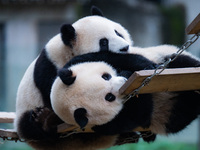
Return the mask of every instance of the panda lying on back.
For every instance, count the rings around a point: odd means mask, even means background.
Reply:
[[[150,94],[142,94],[131,99],[123,105],[116,97],[118,97],[111,91],[107,91],[108,94],[104,93],[107,86],[106,82],[102,85],[99,80],[107,80],[111,83],[112,78],[111,74],[104,73],[100,70],[92,71],[93,75],[91,76],[99,76],[99,79],[94,80],[90,79],[91,74],[87,77],[87,73],[97,65],[95,65],[88,70],[88,67],[84,67],[81,63],[92,62],[105,62],[105,67],[107,63],[116,69],[118,73],[122,73],[123,76],[127,77],[134,72],[133,68],[128,65],[128,61],[114,59],[116,57],[109,57],[109,52],[100,52],[96,53],[92,53],[79,56],[72,59],[64,68],[60,70],[59,76],[54,83],[52,88],[51,97],[53,109],[59,117],[67,123],[75,125],[81,128],[92,128],[95,132],[108,135],[118,134],[131,131],[137,127],[150,128],[153,133],[158,134],[163,134],[176,133],[183,129],[193,121],[200,113],[200,93],[195,91],[173,92],[166,92]],[[200,61],[187,53],[184,53],[168,66],[171,68],[178,67],[200,67]],[[136,61],[134,65],[137,69],[137,65],[149,66],[149,62],[145,61],[141,62]],[[113,107],[111,103],[118,103],[124,107],[120,110],[121,107]],[[86,75],[82,78],[80,78],[83,73],[78,71],[79,65],[82,70],[84,70]],[[107,112],[108,107],[113,113],[107,113],[103,114],[102,112]],[[135,60],[142,56],[140,55],[135,55]],[[75,92],[78,94],[74,96],[70,94]],[[104,99],[99,100],[103,95]],[[70,95],[69,97],[65,97],[65,95]],[[95,87],[91,85],[95,83]],[[84,97],[84,93],[86,93],[86,97]],[[82,87],[82,82],[85,87]],[[100,117],[100,120],[96,119]],[[84,99],[84,102],[81,100]]]

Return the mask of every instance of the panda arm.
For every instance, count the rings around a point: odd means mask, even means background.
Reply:
[[[29,141],[30,140],[50,140],[58,138],[57,129],[57,125],[63,123],[52,110],[46,107],[42,108],[37,108],[33,110],[28,111],[23,114],[20,119],[18,127],[18,133],[20,136],[20,137],[25,139]]]
[[[200,67],[200,60],[196,59],[191,56],[182,54],[183,55],[178,56],[174,61],[169,64],[168,68],[179,68],[194,67]],[[167,60],[169,57],[168,55],[165,59]]]
[[[86,62],[92,62],[101,61],[106,62],[118,70],[124,70],[131,71],[132,73],[135,71],[147,69],[154,69],[157,65],[155,63],[140,55],[134,54],[124,54],[114,53],[107,51],[100,51],[102,52],[90,53],[86,54],[75,57],[66,64],[65,67],[67,68],[75,64]]]

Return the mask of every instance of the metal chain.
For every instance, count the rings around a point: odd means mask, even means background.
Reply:
[[[130,143],[138,143],[139,139],[142,138],[147,138],[153,135],[155,135],[150,131],[146,131],[146,132],[138,134],[137,135],[128,137],[124,139],[118,143],[116,144],[119,145]]]
[[[168,64],[172,62],[179,56],[189,47],[199,38],[200,34],[200,33],[197,33],[188,40],[179,48],[177,52],[172,54],[165,62],[161,64],[155,69],[153,74],[143,80],[143,81],[139,87],[131,92],[131,93],[124,97],[124,103],[125,103],[131,98],[137,96],[142,88],[147,85],[151,81],[153,77],[160,74],[167,68]]]
[[[3,139],[3,141],[13,141],[18,142],[16,141],[23,142],[27,142],[25,140],[18,138],[8,137],[4,136],[0,136],[1,139]],[[0,142],[0,144],[1,144],[1,143]]]

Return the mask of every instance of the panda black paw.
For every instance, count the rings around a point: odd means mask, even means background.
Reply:
[[[64,122],[54,113],[54,111],[46,107],[39,107],[32,111],[32,117],[35,123],[39,124],[45,132],[47,132],[56,133],[57,131],[57,125],[61,124],[62,123]]]
[[[151,132],[140,132],[144,141],[150,143],[150,142],[154,142],[156,138],[156,134],[155,134]]]
[[[140,136],[135,132],[126,132],[128,133],[124,133],[120,134],[115,144],[116,145],[120,145],[130,143],[138,143]]]
[[[156,69],[159,65],[155,64],[150,64],[152,65],[149,65],[145,68],[143,69],[146,70]]]
[[[32,121],[34,121],[34,122],[42,124],[50,113],[51,113],[51,110],[45,107],[44,108],[40,107],[35,108],[37,109],[32,110]]]

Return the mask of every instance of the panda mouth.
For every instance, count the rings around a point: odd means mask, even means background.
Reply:
[[[129,48],[129,45],[125,47],[121,49],[120,48],[120,52],[127,52]]]

